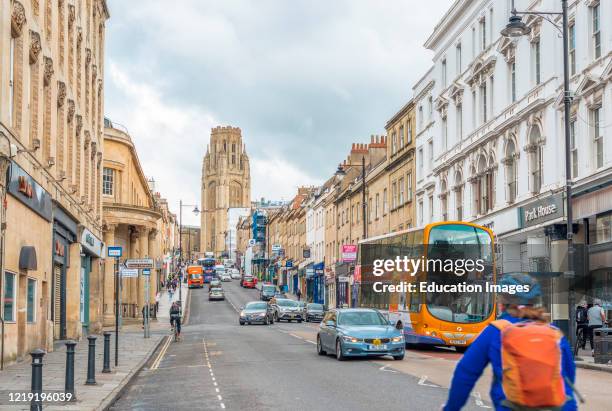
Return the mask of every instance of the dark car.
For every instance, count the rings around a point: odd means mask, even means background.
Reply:
[[[224,300],[225,298],[224,292],[222,288],[220,287],[211,287],[209,291],[209,301],[218,300]]]
[[[241,310],[239,314],[239,324],[241,325],[259,323],[268,325],[273,324],[274,320],[273,315],[274,317],[273,309],[268,303],[259,301],[254,301],[246,304]]]
[[[273,297],[275,296],[276,292],[276,288],[274,285],[270,284],[264,284],[260,292],[260,299],[263,301],[268,301]]]
[[[306,305],[305,320],[308,321],[314,321],[319,322],[323,320],[324,314],[324,307],[322,304],[310,303]]]
[[[288,299],[276,298],[276,302],[272,305],[274,309],[275,321],[279,321],[284,320],[290,322],[294,320],[298,322],[303,322],[303,312],[298,303],[295,301]]]

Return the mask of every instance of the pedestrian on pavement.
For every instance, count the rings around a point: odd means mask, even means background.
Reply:
[[[588,336],[592,352],[594,353],[593,335],[595,329],[602,328],[606,320],[606,316],[604,311],[601,305],[601,300],[597,299],[594,302],[593,306],[589,308],[587,313],[588,321]]]
[[[168,301],[171,302],[173,297],[173,290],[170,286],[167,291],[168,293]]]
[[[585,349],[586,345],[587,336],[589,335],[588,324],[588,310],[586,305],[586,301],[582,300],[578,305],[576,309],[576,335],[578,335],[580,329],[582,330],[583,336],[582,342],[581,349]],[[591,344],[591,350],[593,347]]]
[[[159,309],[159,304],[161,297],[161,293],[159,290],[156,294],[155,299],[155,316]]]
[[[459,411],[466,403],[475,384],[489,363],[491,363],[493,374],[490,396],[496,410],[525,409],[556,409],[564,411],[577,411],[577,404],[574,398],[574,389],[576,368],[568,341],[557,328],[547,323],[544,308],[536,306],[541,294],[541,286],[528,275],[523,273],[505,274],[497,284],[517,290],[520,285],[524,291],[513,294],[505,293],[498,293],[498,310],[502,313],[499,319],[488,325],[478,336],[458,363],[454,372],[447,402],[443,407],[444,411]],[[533,372],[547,373],[550,377],[547,384],[541,384],[540,378],[534,376]],[[540,342],[535,344],[528,341],[537,338]],[[521,382],[516,380],[522,376]]]
[[[301,297],[301,292],[300,288],[297,288],[296,295],[298,301],[300,301]]]

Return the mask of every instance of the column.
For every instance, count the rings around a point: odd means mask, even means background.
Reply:
[[[138,302],[137,292],[138,284],[138,278],[129,278],[123,281],[125,288],[123,292],[124,300],[123,298],[123,303],[129,307],[127,316],[134,318],[138,317],[137,308],[134,312],[134,308]],[[138,250],[139,237],[141,234],[140,228],[135,228],[130,235],[130,244],[129,257],[127,258],[134,259],[140,257]]]
[[[115,303],[115,271],[115,259],[104,256],[104,267],[103,290],[103,300],[102,304],[103,314],[103,326],[114,326],[115,322],[115,315],[114,311]],[[106,247],[115,245],[115,233],[116,225],[111,224],[107,224],[104,233],[104,242]]]
[[[159,237],[157,229],[153,229],[149,232],[148,247],[148,256],[156,261],[162,257],[159,252]],[[151,269],[150,285],[149,294],[151,303],[155,303],[155,297],[157,290],[159,282],[159,272],[155,269]]]
[[[139,231],[139,258],[144,258],[149,257],[149,240],[148,229],[143,227]],[[138,311],[137,316],[139,318],[142,314],[142,308],[145,303],[145,278],[143,275],[139,275],[138,279],[137,300]]]
[[[66,251],[69,255],[70,266],[66,270],[66,337],[69,339],[79,340],[82,334],[82,328],[80,318],[80,293],[81,271],[81,264],[82,260],[80,254],[80,247],[79,243],[73,243],[68,246]]]

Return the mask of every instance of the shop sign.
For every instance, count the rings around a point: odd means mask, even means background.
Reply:
[[[353,244],[345,244],[341,246],[342,261],[345,262],[353,262],[356,260],[357,256],[357,245]]]
[[[306,271],[306,277],[309,278],[313,277],[315,273],[315,270],[312,268],[307,268]]]
[[[509,232],[517,230],[521,228],[521,210],[516,208],[512,208],[494,215],[475,220],[474,223],[490,229],[496,235],[500,235]]]
[[[273,244],[272,247],[272,251],[274,252],[278,252],[282,248],[281,245],[282,244]]]
[[[285,263],[285,267],[288,268],[292,268],[293,266],[293,261],[291,260],[287,260]]]
[[[563,216],[563,200],[562,193],[558,193],[548,197],[528,204],[520,208],[523,227],[528,227],[536,225],[546,221],[550,221]]]
[[[87,228],[83,228],[80,241],[81,245],[85,250],[94,255],[98,257],[102,256],[103,243],[89,230]]]
[[[47,221],[51,221],[52,217],[52,203],[50,194],[45,190],[28,174],[16,163],[12,162],[7,172],[9,175],[8,192]]]
[[[345,276],[340,276],[342,277],[338,277],[338,282],[341,283],[348,283],[349,281],[349,277]]]
[[[361,283],[361,265],[356,265],[354,271],[354,281],[358,283]]]

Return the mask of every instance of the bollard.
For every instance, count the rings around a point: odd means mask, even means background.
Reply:
[[[103,368],[102,373],[109,373],[111,372],[110,365],[110,342],[111,332],[107,331],[103,333],[104,337],[104,347]]]
[[[33,397],[30,403],[30,411],[42,411],[42,403],[41,399],[42,393],[42,376],[43,358],[46,352],[40,349],[36,349],[30,353],[32,359],[31,392]]]
[[[71,340],[65,341],[66,349],[66,360],[65,383],[65,394],[71,394],[71,402],[76,400],[74,385],[74,367],[75,347],[77,343]]]
[[[95,374],[95,356],[96,336],[88,336],[89,343],[88,346],[88,358],[87,375],[87,379],[85,383],[87,385],[96,385]]]

